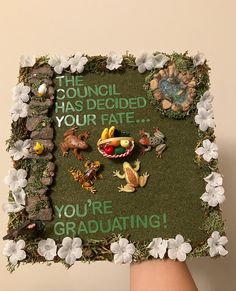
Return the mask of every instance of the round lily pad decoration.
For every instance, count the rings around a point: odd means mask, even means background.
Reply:
[[[195,90],[196,82],[194,76],[189,71],[181,72],[177,69],[174,62],[167,67],[151,74],[148,78],[148,82],[146,87],[149,93],[150,98],[152,103],[164,114],[171,118],[182,118],[189,114],[189,111],[196,95],[196,88]]]

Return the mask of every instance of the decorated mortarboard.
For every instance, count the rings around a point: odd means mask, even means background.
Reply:
[[[213,98],[209,90],[209,67],[203,55],[190,56],[186,53],[145,53],[138,57],[128,54],[122,56],[113,52],[106,56],[90,56],[78,53],[69,58],[61,56],[22,57],[19,82],[12,91],[14,103],[11,109],[11,135],[7,143],[13,164],[5,181],[9,188],[8,202],[3,206],[10,216],[3,253],[8,259],[8,268],[11,272],[21,263],[49,262],[62,262],[69,267],[77,261],[90,261],[106,260],[118,263],[129,263],[152,259],[170,259],[182,261],[190,257],[227,255],[226,239],[220,205],[225,199],[222,177],[218,165],[218,150],[214,133],[215,123],[212,106]]]

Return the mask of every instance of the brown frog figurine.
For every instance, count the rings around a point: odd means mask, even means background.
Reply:
[[[69,171],[73,177],[75,181],[79,182],[83,188],[89,191],[94,194],[97,191],[95,187],[94,186],[94,180],[98,179],[99,177],[101,180],[102,176],[103,175],[97,173],[100,169],[101,165],[99,161],[93,161],[87,160],[84,165],[85,167],[85,171],[83,172],[80,170],[71,168]]]
[[[85,150],[88,148],[87,139],[89,138],[90,134],[88,131],[84,131],[77,135],[76,134],[77,127],[75,126],[66,131],[64,134],[64,140],[60,145],[61,150],[63,154],[63,156],[66,156],[67,155],[69,150],[72,150],[74,154],[78,160],[84,160],[84,159],[81,153],[80,155],[80,150]]]

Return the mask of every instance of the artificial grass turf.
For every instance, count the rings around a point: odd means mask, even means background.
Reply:
[[[86,110],[86,108],[80,112],[72,111],[65,113],[53,111],[52,116],[54,120],[55,134],[54,142],[56,146],[54,153],[55,161],[57,168],[54,182],[50,195],[54,209],[63,205],[79,205],[83,208],[85,204],[90,204],[95,201],[112,201],[112,213],[106,214],[93,214],[90,209],[85,217],[58,217],[56,210],[53,222],[46,223],[45,237],[60,238],[67,236],[80,236],[84,241],[88,238],[101,239],[112,232],[119,233],[125,235],[130,234],[130,241],[149,241],[153,238],[159,236],[166,238],[174,237],[179,233],[191,241],[193,246],[205,240],[209,236],[200,229],[205,220],[204,211],[200,198],[205,188],[204,173],[194,162],[196,144],[199,140],[197,127],[194,123],[194,112],[185,118],[177,120],[164,116],[147,100],[146,107],[133,109],[99,110]],[[77,115],[96,114],[96,125],[82,126],[78,128],[78,134],[83,130],[87,130],[92,134],[88,140],[89,147],[88,151],[82,151],[83,156],[92,160],[99,160],[102,164],[101,172],[104,178],[95,181],[96,195],[82,188],[80,184],[74,181],[68,170],[72,167],[84,170],[83,162],[77,160],[70,150],[68,157],[63,157],[60,148],[60,144],[63,140],[63,134],[69,127],[63,124],[59,129],[57,125],[56,116],[60,117],[68,114]],[[100,75],[93,73],[87,73],[83,75],[83,85],[88,86],[107,84],[115,84],[117,90],[121,93],[118,98],[146,97],[147,93],[143,87],[147,74],[142,74],[128,68],[125,72],[107,73]],[[103,157],[98,151],[96,145],[103,129],[113,125],[123,131],[129,132],[131,136],[135,138],[136,143],[134,152],[127,158],[113,160]],[[120,230],[118,222],[114,230],[107,233],[99,231],[92,233],[86,233],[80,224],[82,220],[86,226],[89,220],[104,221],[105,225],[109,219],[114,220],[115,217],[128,217],[138,215],[144,219],[146,214],[149,220],[152,215],[159,215],[161,224],[157,224],[157,217],[155,217],[155,227],[149,226],[145,228],[141,222],[138,229],[132,223],[128,223],[126,229]],[[111,173],[116,170],[123,172],[122,163],[126,160],[132,163],[138,158],[141,162],[140,175],[147,171],[150,175],[147,184],[144,188],[139,187],[134,193],[119,192],[117,187],[126,184],[125,180],[120,180]],[[137,142],[140,138],[139,130],[143,129],[153,135],[153,127],[159,127],[166,137],[167,148],[163,153],[161,158],[156,158],[155,149],[140,156],[140,147]],[[106,124],[102,125],[100,119],[102,114],[109,113],[134,112],[135,120],[141,121],[132,123]],[[80,225],[80,232],[74,233],[71,228],[61,236],[54,233],[54,225],[59,222]],[[69,101],[73,104],[82,98],[67,98],[60,100],[56,98],[58,104]],[[55,89],[67,88],[59,85],[58,80],[55,80]],[[83,98],[85,104],[87,98],[107,98],[103,96]]]

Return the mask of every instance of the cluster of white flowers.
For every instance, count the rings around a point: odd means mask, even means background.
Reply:
[[[82,53],[78,52],[73,57],[69,58],[62,56],[55,55],[50,57],[49,62],[48,60],[49,65],[53,67],[55,72],[61,74],[63,70],[69,67],[72,73],[76,72],[81,73],[83,72],[85,64],[89,61]],[[144,52],[140,57],[136,58],[135,62],[139,72],[142,73],[147,70],[151,70],[155,68],[162,68],[169,59],[166,55],[160,53],[156,55],[150,55]],[[122,66],[123,56],[112,51],[108,54],[106,62],[106,68],[110,70],[115,70]]]
[[[11,117],[13,121],[17,121],[20,117],[24,119],[27,115],[28,111],[28,104],[24,102],[28,102],[29,100],[30,87],[29,86],[25,86],[22,82],[18,84],[12,89],[12,98],[15,102],[11,108],[10,111]]]
[[[222,185],[223,183],[223,179],[221,174],[216,172],[212,172],[212,173],[203,179],[207,182],[206,187],[206,192],[200,197],[203,201],[208,203],[208,205],[214,207],[221,203],[225,200],[224,189]]]
[[[48,60],[49,65],[53,67],[55,72],[58,74],[62,74],[63,70],[69,67],[72,73],[76,72],[81,73],[84,71],[84,67],[87,62],[88,62],[88,58],[78,51],[73,57],[69,58],[62,56],[55,55],[50,57],[49,62]],[[108,56],[107,57],[107,61],[106,68],[110,70],[118,69],[121,65],[123,59],[122,55],[117,54],[114,52],[110,52]]]
[[[84,67],[85,65],[88,61],[87,57],[83,56],[83,54],[79,52],[75,54],[74,57],[70,58],[69,60],[70,68],[72,73],[76,72],[81,73],[84,71]]]
[[[72,265],[75,263],[76,259],[79,259],[82,255],[82,247],[81,249],[82,244],[82,240],[78,237],[75,238],[65,237],[62,242],[62,244],[57,253],[57,246],[54,240],[50,238],[45,239],[47,240],[42,240],[38,243],[38,247],[37,250],[38,254],[42,256],[47,260],[53,260],[56,255],[58,255],[61,259],[65,259],[66,264]]]
[[[168,253],[168,257],[173,260],[178,259],[179,261],[183,261],[186,259],[186,255],[192,250],[190,243],[184,241],[183,235],[178,234],[175,238],[176,239],[172,238],[168,240],[163,239],[159,237],[153,239],[147,247],[149,250],[149,254],[155,258],[163,259],[167,251]],[[114,242],[110,245],[110,249],[114,255],[114,262],[118,264],[127,263],[132,263],[132,257],[136,250],[134,244],[130,243],[126,238],[120,238],[118,242]]]
[[[55,257],[57,255],[69,265],[73,265],[77,259],[81,258],[82,254],[82,240],[78,237],[74,238],[66,237],[62,240],[62,246],[57,250],[57,244],[53,239],[49,238],[39,241],[37,251],[39,255],[44,257],[48,261],[52,261]],[[187,254],[191,252],[192,248],[190,243],[184,241],[183,235],[178,234],[176,237],[167,240],[160,238],[154,238],[147,247],[151,256],[157,259],[158,258],[163,259],[167,251],[169,259],[178,260],[182,262],[186,260]],[[132,257],[136,250],[134,245],[125,238],[120,238],[118,242],[111,242],[110,249],[114,255],[114,262],[119,264],[132,262]],[[3,255],[9,258],[11,264],[15,265],[26,258],[25,245],[25,241],[22,239],[16,242],[12,240],[7,241],[3,249]],[[209,249],[209,253],[211,257],[218,255],[225,256],[228,252],[224,247],[228,241],[226,236],[220,236],[219,231],[214,231],[211,236],[207,241]]]
[[[68,58],[63,56],[57,55],[51,56],[48,62],[50,66],[52,66],[57,74],[61,74],[62,73],[64,69],[68,68],[70,65],[70,69],[72,73],[76,72],[81,73],[83,72],[84,68],[85,65],[88,61],[87,57],[83,56],[83,54],[79,52],[72,56],[74,57]]]
[[[51,56],[48,62],[49,65],[54,68],[54,70],[57,74],[61,74],[65,68],[69,67],[70,63],[69,64],[69,59],[66,57],[59,55],[54,55],[52,56]]]
[[[151,55],[147,54],[146,52],[142,54],[141,55],[140,57],[136,58],[135,62],[139,72],[142,73],[143,73],[147,70],[151,70],[155,68],[162,68],[169,59],[170,58],[163,54]]]
[[[9,212],[17,212],[21,211],[24,207],[25,203],[25,199],[26,195],[24,190],[23,188],[27,185],[27,181],[26,176],[27,178],[27,172],[23,169],[17,169],[13,168],[8,172],[8,176],[5,177],[4,182],[8,185],[10,190],[12,191],[12,195],[14,199],[14,202],[5,203],[3,206],[4,211]]]
[[[154,238],[150,244],[148,246],[149,250],[149,254],[155,258],[158,258],[163,259],[163,258],[167,251],[168,257],[173,260],[178,260],[182,262],[186,260],[187,254],[191,252],[192,248],[190,244],[190,243],[184,241],[184,239],[182,235],[178,234],[175,238],[171,238],[167,240],[165,240],[159,237],[160,238]]]
[[[209,139],[206,139],[202,141],[202,146],[197,148],[195,151],[198,155],[202,156],[205,161],[209,162],[213,159],[217,159],[218,157],[218,147],[215,143],[210,141]]]
[[[71,72],[75,72],[82,73],[84,69],[84,65],[89,61],[82,53],[78,52],[73,57],[69,58],[64,56],[58,55],[54,55],[49,58],[48,64],[53,67],[56,73],[61,74],[64,70],[70,66]],[[166,55],[160,53],[156,55],[149,54],[145,52],[140,57],[136,58],[135,62],[138,68],[138,70],[141,74],[147,70],[151,70],[155,68],[162,68],[169,59]],[[107,63],[106,68],[110,70],[118,69],[121,65],[123,58],[121,54],[118,54],[112,51],[108,54],[107,59]],[[37,59],[33,56],[22,56],[20,59],[20,63],[21,67],[32,67],[35,63]],[[204,64],[205,58],[202,53],[198,52],[197,54],[192,57],[193,61],[195,67]]]
[[[215,126],[215,121],[214,119],[212,105],[213,97],[210,93],[209,91],[206,91],[200,99],[201,100],[197,103],[198,113],[195,117],[195,122],[199,125],[199,129],[202,131],[206,131],[209,128],[214,128]]]

